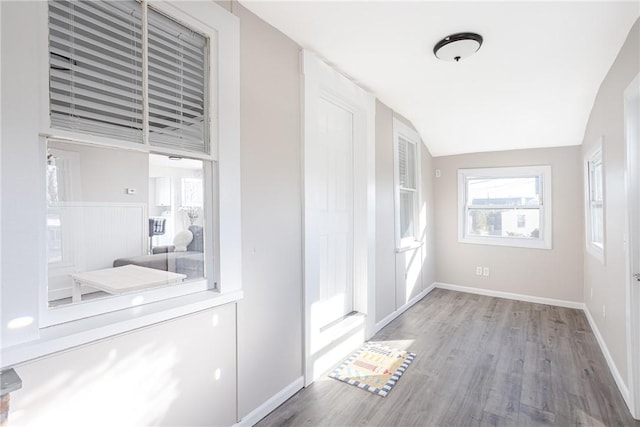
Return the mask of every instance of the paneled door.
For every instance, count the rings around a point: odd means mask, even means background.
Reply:
[[[342,319],[353,311],[353,251],[353,132],[353,114],[336,103],[322,97],[318,103],[318,136],[317,159],[309,166],[316,168],[317,183],[319,191],[316,198],[318,215],[319,261],[319,282],[320,298],[318,303],[319,327],[324,328]]]

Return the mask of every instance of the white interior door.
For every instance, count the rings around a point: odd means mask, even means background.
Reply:
[[[302,53],[304,81],[303,101],[304,109],[304,351],[305,386],[309,384],[347,356],[370,336],[375,326],[374,304],[375,264],[375,155],[374,151],[375,99],[370,95],[309,52]]]
[[[628,329],[628,341],[629,379],[631,399],[631,412],[636,419],[640,419],[640,73],[625,91],[624,103],[625,121],[626,159],[628,211],[628,222],[627,226],[628,240],[627,262],[628,268]]]
[[[318,169],[313,174],[317,176],[320,193],[317,198],[319,253],[319,285],[320,295],[318,310],[320,327],[324,328],[342,319],[353,311],[353,173],[353,113],[326,98],[320,98],[318,104],[318,159],[308,166]]]

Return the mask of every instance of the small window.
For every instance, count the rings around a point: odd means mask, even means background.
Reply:
[[[602,145],[600,141],[594,151],[586,158],[586,207],[585,211],[586,215],[586,221],[587,251],[602,261],[604,256],[604,197],[603,174],[603,166]]]
[[[399,121],[394,120],[395,135],[396,181],[396,201],[397,245],[398,249],[414,246],[418,240],[419,232],[418,210],[419,206],[419,137],[417,133]]]
[[[550,167],[545,166],[537,167],[518,167],[459,170],[459,196],[460,200],[459,237],[460,242],[538,248],[551,248],[550,181],[551,177]]]

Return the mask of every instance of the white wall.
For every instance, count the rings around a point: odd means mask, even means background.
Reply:
[[[393,111],[380,101],[376,101],[376,242],[376,323],[382,320],[396,309],[395,287],[396,275],[395,250],[394,173],[393,120]]]
[[[578,303],[583,301],[583,276],[581,247],[583,239],[583,205],[581,151],[579,146],[559,148],[520,150],[438,157],[434,158],[434,168],[441,170],[441,178],[435,178],[436,230],[436,246],[438,251],[436,269],[438,282],[450,284]],[[552,165],[552,250],[507,247],[462,243],[458,243],[458,169],[468,168],[522,166],[529,165]],[[475,276],[476,266],[490,267],[490,277]]]
[[[396,253],[395,227],[393,122],[394,118],[413,128],[411,123],[378,100],[376,106],[376,317],[376,323],[383,321],[435,282],[435,237],[433,175],[433,159],[425,145],[420,146],[421,183],[421,204],[419,210],[420,238],[425,244],[419,249]]]
[[[241,143],[243,259],[243,287],[246,297],[238,304],[239,400],[239,417],[242,418],[302,375],[302,174],[299,56],[299,46],[234,1],[233,12],[241,19]]]
[[[69,351],[60,353],[15,367],[23,382],[23,388],[11,394],[9,425],[72,426],[143,426],[147,425],[186,426],[211,426],[230,425],[235,422],[236,409],[236,358],[235,337],[236,307],[234,303],[200,312]]]
[[[139,203],[148,204],[149,168],[149,157],[147,153],[77,144],[53,142],[48,147],[76,153],[79,155],[78,175],[72,176],[72,180],[82,188],[81,194],[73,194],[73,198],[64,201],[84,202]],[[127,188],[136,188],[136,194],[130,195],[125,192]],[[116,175],[112,172],[117,169]]]
[[[38,142],[39,101],[38,68],[21,65],[38,63],[36,49],[39,33],[15,18],[15,13],[22,13],[26,16],[37,16],[38,2],[0,2],[2,9],[2,20],[0,27],[3,33],[1,50],[2,58],[2,121],[1,125],[2,139],[1,177],[2,213],[2,275],[0,279],[2,290],[0,301],[0,322],[1,338],[4,346],[38,337],[38,327],[35,323],[19,330],[11,330],[6,326],[11,319],[38,312],[38,287],[22,285],[26,283],[40,283],[40,266],[44,266],[44,236],[37,224],[46,224],[43,209],[45,201],[44,170],[44,150]],[[31,195],[30,203],[15,204],[26,194]],[[33,257],[24,257],[23,253],[30,253]],[[41,170],[42,174],[32,173]],[[29,308],[26,314],[23,307]]]
[[[623,381],[627,381],[628,368],[627,364],[626,319],[625,246],[624,242],[626,206],[625,183],[625,164],[624,113],[623,92],[640,70],[640,19],[633,26],[625,43],[600,87],[587,125],[583,142],[583,155],[592,150],[598,139],[603,136],[603,154],[605,193],[604,197],[605,227],[605,263],[603,264],[584,249],[584,286],[585,302],[603,338]],[[606,317],[602,315],[604,306],[606,311]]]

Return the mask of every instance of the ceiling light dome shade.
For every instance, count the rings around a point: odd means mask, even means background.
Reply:
[[[459,62],[461,60],[477,52],[482,44],[483,38],[479,34],[466,32],[464,33],[458,33],[447,36],[436,44],[433,51],[436,57],[443,60]]]

